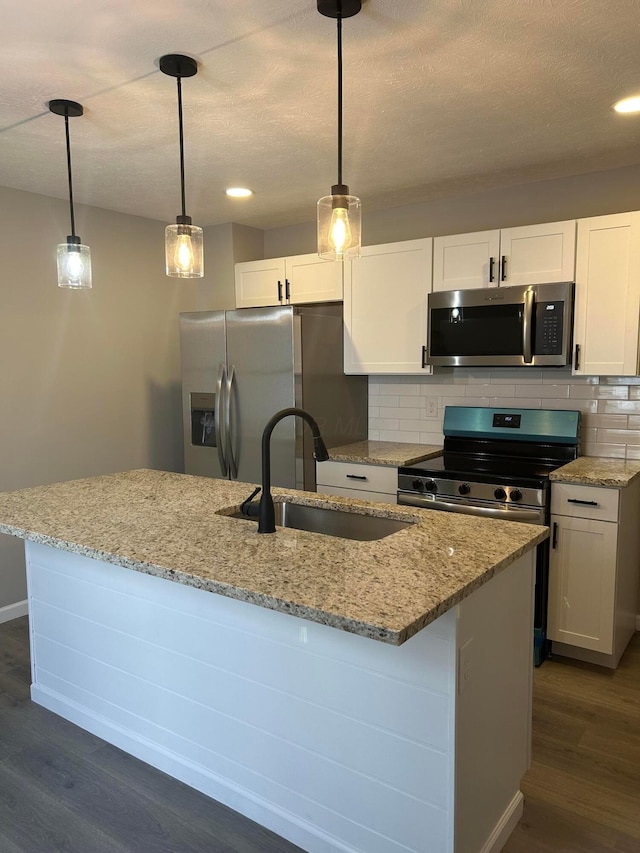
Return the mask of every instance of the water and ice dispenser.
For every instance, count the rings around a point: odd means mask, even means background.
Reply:
[[[191,442],[192,446],[216,447],[215,410],[215,394],[209,393],[191,392],[190,397],[191,425]]]

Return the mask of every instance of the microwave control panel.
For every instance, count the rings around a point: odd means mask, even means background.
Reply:
[[[536,302],[535,307],[534,350],[535,355],[557,355],[562,354],[563,344],[564,301],[558,301]]]

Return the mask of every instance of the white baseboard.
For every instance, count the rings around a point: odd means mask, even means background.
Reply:
[[[481,849],[480,853],[500,853],[522,816],[524,807],[524,796],[519,790],[494,828],[491,834]]]
[[[28,614],[28,603],[26,599],[22,601],[13,604],[0,607],[0,624],[24,616]]]

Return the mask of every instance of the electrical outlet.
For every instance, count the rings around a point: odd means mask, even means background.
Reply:
[[[436,398],[426,398],[426,417],[433,418],[437,417],[438,413],[438,406]]]

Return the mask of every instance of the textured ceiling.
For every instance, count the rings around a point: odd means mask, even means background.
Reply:
[[[188,214],[201,226],[230,221],[266,228],[312,220],[316,201],[336,180],[336,22],[320,15],[313,0],[32,0],[24,0],[3,17],[0,58],[0,185],[66,198],[64,120],[47,112],[46,102],[54,97],[78,100],[85,106],[85,117],[70,120],[76,201],[171,222],[180,211],[176,83],[158,71],[158,58],[165,53],[187,53],[200,61],[198,76],[183,81]],[[640,92],[640,30],[637,0],[366,0],[360,15],[344,21],[344,177],[367,211],[497,186],[640,163],[640,116],[615,115],[610,106],[620,97]],[[230,185],[250,186],[256,195],[249,200],[228,200],[223,190]]]

